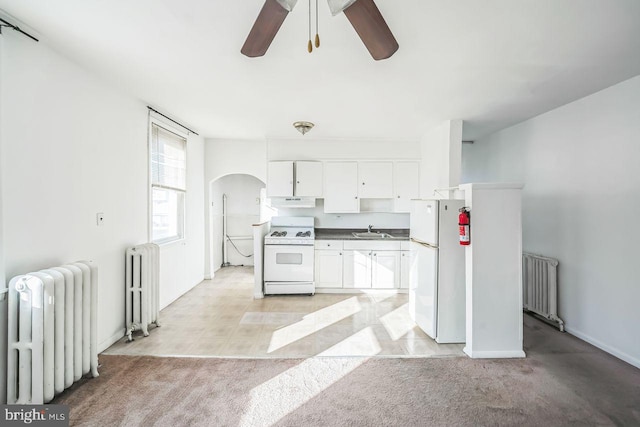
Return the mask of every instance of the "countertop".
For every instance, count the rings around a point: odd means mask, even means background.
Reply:
[[[409,240],[409,229],[373,229],[373,232],[378,232],[390,234],[392,238],[379,239],[355,238],[352,233],[357,232],[366,232],[366,229],[346,229],[324,228],[315,228],[315,240],[365,240],[388,241],[396,241]]]

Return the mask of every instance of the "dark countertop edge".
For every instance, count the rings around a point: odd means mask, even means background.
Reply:
[[[391,239],[376,239],[358,238],[354,237],[352,233],[357,232],[366,232],[367,229],[318,228],[317,228],[315,228],[315,240],[360,240],[383,241],[398,241],[409,240],[409,229],[380,229],[374,228],[373,232],[381,232],[389,234],[394,237]]]

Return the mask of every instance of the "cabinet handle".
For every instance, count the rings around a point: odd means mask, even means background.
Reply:
[[[398,195],[397,198],[400,198],[402,196]]]
[[[356,197],[355,195],[355,199],[358,199],[357,195]]]
[[[296,181],[297,184],[300,184],[300,181]],[[398,197],[399,197],[399,196],[398,195]]]
[[[362,184],[363,185],[365,185],[364,181]]]
[[[340,251],[339,255],[341,256],[342,254]]]
[[[372,254],[375,256],[377,256],[377,253]]]

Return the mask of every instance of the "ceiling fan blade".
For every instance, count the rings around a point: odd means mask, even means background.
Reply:
[[[391,32],[382,15],[373,0],[358,0],[343,10],[347,17],[374,59],[379,60],[385,59],[391,56],[398,50],[399,46],[395,38]]]
[[[259,57],[265,54],[292,7],[286,8],[278,0],[266,0],[240,52],[249,57]],[[295,1],[291,2],[295,6]]]

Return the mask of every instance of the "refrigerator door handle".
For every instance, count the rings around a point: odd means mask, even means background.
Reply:
[[[419,240],[412,238],[411,237],[410,241],[421,245],[432,249],[438,249],[438,247],[434,245],[428,244],[430,243],[423,242]]]

